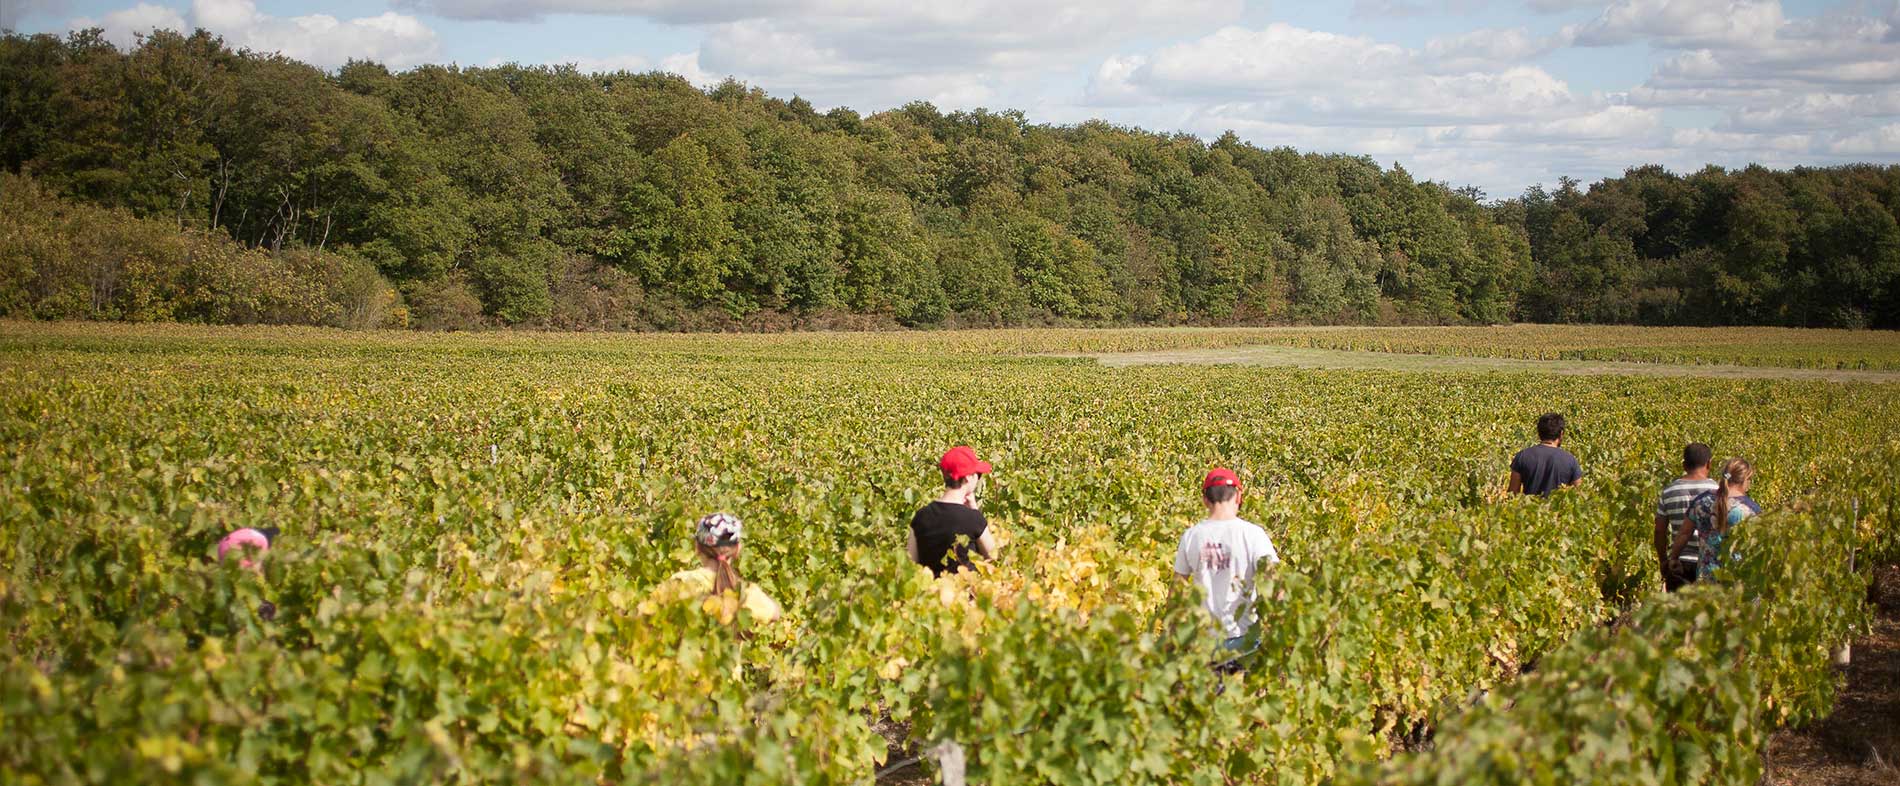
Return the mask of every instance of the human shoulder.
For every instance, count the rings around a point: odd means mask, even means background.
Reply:
[[[755,583],[746,583],[744,591],[745,596],[744,600],[745,606],[755,619],[762,621],[769,621],[777,618],[783,614],[781,606]]]
[[[656,586],[651,593],[654,598],[665,601],[670,601],[695,596],[701,596],[709,593],[714,585],[714,579],[711,571],[703,567],[678,571]]]
[[[1278,555],[1271,537],[1264,527],[1243,519],[1238,519],[1242,530],[1247,538],[1254,543],[1255,547],[1261,549],[1264,553]]]
[[[1514,454],[1510,464],[1512,471],[1516,471],[1522,473],[1525,468],[1533,462],[1536,454],[1534,449],[1541,446],[1535,444],[1521,449]]]

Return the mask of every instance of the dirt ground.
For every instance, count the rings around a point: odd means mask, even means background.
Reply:
[[[1900,383],[1900,372],[1890,371],[1809,369],[1723,365],[1694,365],[1582,360],[1539,360],[1449,356],[1266,346],[1253,346],[1216,349],[1107,353],[1067,356],[1092,358],[1109,367],[1164,364],[1240,365],[1321,369],[1357,369],[1442,372],[1534,372],[1573,375],[1616,375],[1750,379],[1781,379]]]
[[[919,753],[909,741],[910,724],[881,719],[873,727],[887,742],[886,764],[880,768],[876,783],[882,786],[922,786],[937,783],[928,766],[921,762],[904,766],[903,762],[919,757]]]
[[[1846,685],[1838,697],[1832,715],[1803,729],[1779,731],[1770,742],[1764,784],[1771,786],[1893,786],[1900,783],[1900,565],[1883,568],[1872,591],[1877,606],[1875,627],[1871,635],[1853,644]]]

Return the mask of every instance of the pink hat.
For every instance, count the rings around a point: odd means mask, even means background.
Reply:
[[[250,528],[243,528],[230,533],[217,543],[217,554],[220,561],[224,560],[228,552],[241,546],[253,548],[261,552],[269,550],[271,539],[266,532]],[[257,567],[250,559],[240,558],[240,567],[251,568]]]

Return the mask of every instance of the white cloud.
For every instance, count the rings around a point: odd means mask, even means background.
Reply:
[[[1450,36],[1437,37],[1428,41],[1424,48],[1425,60],[1433,70],[1440,72],[1476,71],[1493,69],[1527,61],[1545,54],[1560,45],[1558,40],[1534,38],[1525,28],[1505,29],[1486,28]]]
[[[106,40],[123,49],[135,46],[139,37],[157,29],[183,30],[187,28],[184,18],[174,10],[166,7],[140,3],[134,7],[110,12],[99,18],[80,18],[72,20],[68,25],[69,29],[78,30],[97,28],[103,29]]]
[[[662,59],[659,69],[685,77],[690,83],[703,87],[709,87],[721,81],[726,77],[709,74],[700,68],[698,51],[689,53],[675,54]]]
[[[1012,0],[921,0],[899,4],[882,0],[742,0],[735,2],[676,0],[401,0],[397,6],[459,18],[523,20],[559,13],[608,14],[697,27],[704,37],[692,62],[703,74],[734,77],[778,91],[798,93],[819,105],[849,104],[864,109],[878,109],[921,98],[960,107],[1005,97],[1036,100],[1022,93],[1025,85],[1131,39],[1196,32],[1240,17],[1242,0],[1184,0],[1166,5],[1140,0],[1050,0],[1041,3]]]
[[[283,18],[260,12],[252,0],[195,0],[189,20],[172,9],[144,4],[107,14],[100,20],[77,19],[68,24],[69,30],[101,25],[107,29],[109,39],[121,46],[130,45],[137,34],[157,29],[186,30],[199,27],[220,35],[233,47],[280,54],[323,67],[337,67],[352,59],[374,60],[398,68],[424,63],[437,56],[439,49],[436,34],[416,17],[388,12],[376,16],[342,19],[321,13]]]
[[[1546,14],[1566,12],[1584,8],[1599,8],[1603,5],[1601,0],[1530,0],[1526,4],[1532,11]]]
[[[1812,16],[1790,18],[1774,0],[1678,2],[1627,0],[1605,11],[1599,18],[1574,29],[1579,43],[1644,43],[1670,53],[1643,83],[1628,92],[1630,104],[1652,108],[1713,110],[1725,118],[1713,127],[1682,129],[1674,143],[1715,153],[1756,150],[1767,156],[1809,151],[1815,155],[1845,155],[1851,150],[1870,155],[1893,155],[1893,150],[1877,145],[1881,124],[1900,115],[1900,4],[1889,4],[1885,17],[1863,15],[1856,6],[1845,6]]]
[[[1126,103],[1141,99],[1164,103],[1190,98],[1247,102],[1264,112],[1331,125],[1429,125],[1535,119],[1555,113],[1578,114],[1602,103],[1598,98],[1574,95],[1566,84],[1534,65],[1503,65],[1498,53],[1468,59],[1455,41],[1438,48],[1472,64],[1438,74],[1443,61],[1438,56],[1363,37],[1338,35],[1277,23],[1258,30],[1229,26],[1200,39],[1162,48],[1153,54],[1111,58],[1098,68],[1090,91],[1106,103]]]
[[[42,15],[61,16],[65,14],[70,3],[59,0],[0,0],[0,30],[18,30],[22,20]]]
[[[1855,156],[1875,155],[1890,156],[1900,156],[1900,123],[1893,123],[1874,128],[1860,133],[1842,137],[1830,144],[1829,152],[1840,155]]]
[[[611,73],[624,71],[638,73],[653,70],[653,65],[646,57],[633,54],[626,54],[603,57],[570,57],[559,60],[555,63],[572,65],[581,73]]]
[[[1497,195],[1511,195],[1531,182],[1550,181],[1563,172],[1620,172],[1632,150],[1661,150],[1669,142],[1660,109],[1631,105],[1621,96],[1580,91],[1531,62],[1558,43],[1521,29],[1477,31],[1435,39],[1416,49],[1363,36],[1342,35],[1277,23],[1258,29],[1227,27],[1198,39],[1146,51],[1106,57],[1095,70],[1087,93],[1097,107],[1180,108],[1189,131],[1208,137],[1230,129],[1261,145],[1372,155],[1384,163],[1403,162],[1416,176],[1478,186]]]
[[[1743,44],[1771,36],[1786,23],[1779,0],[1621,0],[1608,7],[1596,20],[1566,27],[1564,35],[1580,46],[1610,46],[1641,41],[1651,41],[1673,47],[1690,47]]]
[[[395,0],[392,6],[457,19],[472,20],[533,21],[551,14],[583,14],[637,16],[675,24],[710,23],[762,17],[778,13],[795,12],[802,6],[817,5],[787,0]]]
[[[1413,17],[1435,14],[1447,14],[1460,15],[1474,13],[1490,5],[1489,0],[1354,0],[1350,14],[1353,19],[1373,19]]]

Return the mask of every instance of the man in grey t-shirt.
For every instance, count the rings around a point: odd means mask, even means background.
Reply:
[[[1180,581],[1199,586],[1203,592],[1203,608],[1221,624],[1224,639],[1223,646],[1232,649],[1244,649],[1247,630],[1255,622],[1254,581],[1259,562],[1274,564],[1280,561],[1271,540],[1262,528],[1238,517],[1240,486],[1234,472],[1224,468],[1214,468],[1203,480],[1203,499],[1207,509],[1207,516],[1183,534],[1177,550],[1174,569]]]

